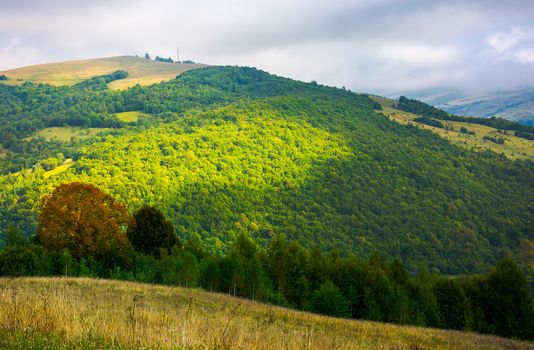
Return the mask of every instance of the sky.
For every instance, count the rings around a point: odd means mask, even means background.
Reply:
[[[534,0],[284,0],[188,0],[94,0],[90,1],[68,0],[0,0],[0,70],[33,64],[69,60],[149,53],[153,56],[176,57],[176,45],[180,46],[180,58],[215,65],[237,65],[252,66],[287,77],[368,92],[451,87],[483,91],[516,88],[534,85]]]

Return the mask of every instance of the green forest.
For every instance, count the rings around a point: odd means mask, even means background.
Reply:
[[[109,91],[105,83],[125,77],[126,72],[118,72],[69,87],[56,87],[26,83],[20,86],[0,85],[0,198],[0,230],[18,229],[28,238],[36,232],[42,197],[51,193],[59,184],[77,181],[94,184],[124,204],[131,213],[146,205],[156,205],[170,221],[179,238],[198,242],[204,251],[219,257],[225,256],[231,251],[231,244],[243,230],[262,248],[268,247],[274,237],[282,235],[308,249],[318,247],[325,255],[337,250],[342,258],[352,254],[365,258],[378,250],[387,259],[400,258],[410,275],[426,271],[448,274],[486,273],[506,255],[513,254],[526,271],[530,272],[534,221],[534,164],[529,161],[514,161],[490,152],[473,152],[455,146],[431,132],[393,122],[380,113],[380,106],[367,96],[340,89],[278,77],[253,68],[233,67],[210,67],[186,72],[171,81],[146,87],[136,86],[124,91]],[[102,133],[91,138],[66,141],[48,140],[34,135],[36,131],[55,126],[102,127]],[[114,114],[126,111],[139,111],[147,114],[135,122],[122,122]],[[72,166],[49,177],[46,173],[66,159],[73,159]]]
[[[55,275],[110,278],[204,289],[332,316],[481,332],[516,338],[534,339],[534,302],[524,272],[509,256],[496,264],[489,273],[455,278],[441,276],[424,271],[413,276],[408,273],[399,259],[387,261],[376,252],[363,259],[351,254],[343,257],[337,249],[325,254],[317,245],[310,249],[305,248],[297,241],[288,239],[283,235],[274,235],[265,248],[258,245],[249,235],[246,222],[236,225],[237,235],[229,244],[228,253],[222,256],[205,250],[201,241],[175,234],[172,224],[156,207],[144,206],[130,215],[126,206],[92,185],[75,182],[59,186],[43,200],[37,231],[29,240],[14,228],[10,228],[4,236],[6,247],[0,251],[0,275],[15,276],[48,276]]]

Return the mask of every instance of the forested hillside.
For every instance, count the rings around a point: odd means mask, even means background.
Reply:
[[[534,237],[534,162],[514,161],[490,152],[479,153],[456,147],[431,132],[395,123],[380,113],[380,106],[365,95],[277,77],[252,68],[211,67],[186,72],[171,81],[147,87],[136,86],[122,92],[111,92],[101,80],[70,87],[55,87],[26,83],[21,86],[0,86],[0,138],[5,154],[1,156],[0,199],[1,229],[16,225],[28,236],[34,233],[41,197],[60,183],[78,181],[93,183],[127,205],[130,212],[148,203],[159,207],[172,222],[180,237],[201,241],[207,250],[220,254],[227,252],[227,243],[243,230],[264,245],[275,234],[283,234],[309,247],[318,245],[325,251],[339,249],[344,254],[353,253],[364,256],[376,250],[390,257],[400,257],[411,272],[425,267],[445,273],[484,271],[508,252],[521,253],[528,249]],[[102,127],[103,133],[83,140],[49,141],[35,135],[35,131],[54,126]],[[120,121],[114,114],[125,111],[140,111],[148,114],[131,123]],[[73,159],[72,165],[48,174],[67,158]]]

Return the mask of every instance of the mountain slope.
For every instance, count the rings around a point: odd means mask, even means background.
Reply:
[[[404,125],[411,125],[434,132],[454,144],[461,147],[480,152],[489,151],[504,155],[511,159],[534,160],[534,140],[516,136],[514,130],[503,130],[496,125],[492,126],[479,124],[480,121],[473,118],[467,118],[463,121],[453,120],[447,120],[435,119],[440,122],[436,125],[428,125],[417,120],[423,115],[410,112],[399,109],[399,105],[398,101],[372,95],[372,99],[378,102],[382,107],[382,112],[391,119]],[[528,128],[522,124],[517,125],[522,128]],[[483,121],[491,121],[489,119]]]
[[[67,85],[73,85],[89,78],[96,76],[107,74],[120,70],[128,72],[128,78],[115,81],[110,84],[110,88],[118,90],[127,88],[136,85],[134,84],[148,85],[174,79],[176,75],[180,74],[188,70],[205,66],[201,64],[178,64],[155,61],[133,56],[120,56],[114,57],[43,64],[18,68],[0,72],[0,75],[4,75],[9,79],[0,83],[13,84],[20,84],[26,81],[37,83],[43,83],[56,86]]]
[[[521,122],[530,125],[534,125],[534,88],[527,88],[521,89],[475,93],[461,90],[442,88],[444,89],[429,89],[390,94],[386,95],[396,98],[403,95],[418,99],[444,110],[452,114],[465,116],[484,117],[490,117],[494,116]]]
[[[111,349],[224,348],[257,349],[382,349],[533,349],[532,343],[456,331],[449,331],[365,321],[339,319],[295,311],[220,294],[182,288],[84,278],[26,278],[22,279],[0,279],[0,316],[0,348]]]
[[[82,119],[100,110],[102,121],[114,122],[114,113],[135,110],[150,114],[134,124],[113,124],[121,127],[82,141],[57,143],[40,140],[7,142],[8,158],[21,166],[20,172],[0,177],[0,204],[3,228],[15,223],[29,235],[34,231],[41,196],[50,192],[57,184],[72,181],[90,182],[105,190],[134,210],[145,204],[156,204],[173,222],[181,238],[199,240],[211,251],[224,253],[228,242],[243,228],[263,244],[274,234],[283,234],[301,241],[307,246],[319,245],[323,250],[339,249],[344,253],[366,255],[375,250],[392,257],[400,257],[412,271],[425,267],[446,273],[484,271],[499,258],[509,252],[518,253],[533,240],[534,212],[534,163],[510,160],[490,152],[480,153],[456,147],[433,133],[394,122],[375,110],[380,107],[367,96],[278,77],[250,68],[212,67],[187,72],[168,82],[147,87],[137,87],[117,94],[99,86],[90,89],[37,87],[5,88],[8,111],[1,125],[4,135],[13,135],[14,115],[37,120],[47,127],[52,114],[40,112],[54,109],[55,118],[72,115],[71,99],[77,98],[76,111]],[[32,151],[35,146],[39,154],[61,154],[75,161],[51,176],[44,170],[55,159],[37,159],[37,165],[24,165],[24,157]],[[16,109],[29,100],[33,103],[21,115]],[[57,96],[52,108],[49,100],[51,95]],[[61,119],[67,126],[73,119]],[[25,131],[16,124],[22,138]]]

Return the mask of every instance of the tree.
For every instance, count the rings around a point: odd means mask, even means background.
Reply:
[[[494,327],[494,333],[505,336],[517,336],[527,338],[534,336],[534,316],[533,303],[526,277],[521,269],[512,258],[506,257],[498,263],[494,269],[489,275],[487,281],[487,301],[485,310],[487,322]]]
[[[13,226],[9,226],[2,234],[1,236],[3,243],[4,246],[21,245],[28,243],[28,240],[19,229]]]
[[[161,211],[151,206],[144,206],[136,212],[130,221],[127,232],[128,237],[135,249],[144,253],[156,256],[160,255],[161,250],[169,251],[174,245],[180,245],[180,242],[174,231],[172,224],[165,217]]]
[[[276,235],[271,241],[268,247],[267,254],[267,260],[266,265],[274,287],[279,293],[285,294],[288,281],[288,243],[284,235]]]
[[[350,317],[349,303],[336,286],[329,280],[328,280],[317,290],[312,293],[310,304],[310,310],[313,312],[340,317]]]
[[[43,198],[37,233],[41,244],[46,248],[53,251],[60,251],[66,248],[73,257],[80,258],[92,256],[101,261],[108,267],[127,264],[129,260],[127,254],[131,247],[125,232],[129,217],[127,210],[121,203],[117,202],[109,195],[101,191],[95,186],[78,182],[74,182],[57,186],[52,194]]]
[[[177,273],[178,285],[188,287],[196,287],[198,280],[199,270],[198,261],[194,254],[188,252],[184,252],[178,259],[178,269]]]
[[[266,290],[266,286],[265,279],[266,279],[265,272],[258,257],[254,257],[246,262],[244,269],[244,282],[243,289],[244,295],[255,300],[259,299],[260,301],[265,295]]]
[[[221,289],[235,296],[242,291],[245,282],[244,279],[244,272],[243,259],[239,257],[229,255],[223,258],[221,266],[222,282]]]
[[[305,308],[308,302],[309,286],[308,278],[309,254],[307,250],[303,247],[302,247],[298,241],[291,241],[288,246],[287,264],[287,290],[285,295],[288,301],[299,308]]]
[[[70,272],[69,269],[73,263],[71,255],[67,249],[63,249],[60,253],[58,257],[59,258],[59,262],[63,268],[64,274],[66,278]]]
[[[394,306],[395,299],[394,290],[384,270],[386,268],[385,264],[380,255],[373,253],[369,258],[367,265],[367,274],[365,282],[364,295],[364,317],[376,321],[389,320]]]
[[[200,278],[202,287],[207,290],[211,291],[215,291],[219,290],[219,286],[221,278],[221,274],[218,262],[216,257],[211,256],[204,260],[201,269],[201,274]]]
[[[145,53],[144,58],[150,60],[150,56],[149,53]]]
[[[27,244],[25,245],[12,245],[0,250],[0,275],[16,276],[33,275],[35,272],[36,263],[42,261],[41,257],[45,256],[47,252],[42,248],[44,247],[31,244]],[[51,271],[46,271],[44,272],[48,273]]]
[[[465,328],[469,309],[468,301],[462,288],[454,280],[448,279],[444,279],[439,281],[434,285],[433,289],[439,308],[440,318],[445,328],[449,328],[461,330]]]
[[[257,251],[257,247],[255,242],[252,239],[247,233],[241,232],[237,237],[230,248],[230,255],[247,259],[252,259],[255,255]]]

